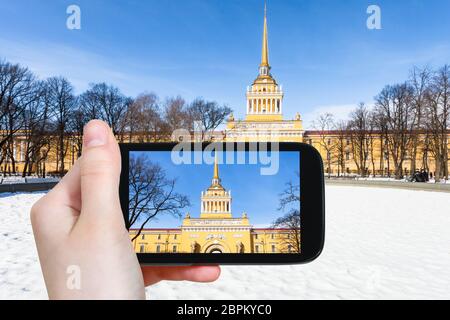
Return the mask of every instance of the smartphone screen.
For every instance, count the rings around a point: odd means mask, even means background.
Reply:
[[[129,233],[135,252],[141,254],[202,254],[206,255],[217,254],[286,254],[297,255],[302,252],[300,198],[300,165],[301,151],[185,151],[181,152],[167,151],[131,150],[128,155],[128,219]]]

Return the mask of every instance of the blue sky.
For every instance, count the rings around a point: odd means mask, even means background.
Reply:
[[[260,58],[263,10],[263,0],[127,0],[58,0],[50,1],[28,0],[0,1],[0,57],[27,65],[41,77],[63,75],[70,79],[78,92],[85,90],[90,82],[106,81],[118,86],[128,95],[135,95],[144,91],[155,92],[162,98],[179,94],[190,100],[199,96],[226,104],[233,108],[237,117],[243,117],[245,108],[245,88],[255,79]],[[291,118],[300,111],[308,125],[319,113],[327,111],[343,118],[360,100],[370,104],[384,85],[405,80],[412,65],[436,67],[450,62],[450,1],[446,0],[345,0],[268,0],[268,12],[270,59],[273,74],[285,90],[284,116]],[[382,30],[370,30],[366,29],[367,7],[371,4],[378,4],[382,11]],[[81,30],[67,30],[66,25],[66,7],[75,3],[81,7]]]
[[[267,167],[259,162],[255,164],[249,164],[249,157],[246,153],[246,164],[235,164],[223,163],[219,165],[219,173],[222,185],[226,190],[231,190],[232,200],[232,212],[234,217],[241,217],[243,212],[247,212],[251,224],[257,227],[268,227],[278,217],[282,216],[284,212],[278,210],[280,195],[285,189],[288,181],[298,185],[299,157],[299,152],[279,152],[279,171],[273,175],[261,175],[261,167]],[[171,152],[133,152],[132,155],[138,156],[142,154],[160,165],[165,172],[167,178],[176,179],[176,191],[189,197],[191,207],[183,209],[183,216],[188,212],[194,217],[200,217],[200,202],[201,192],[206,190],[211,184],[213,173],[213,165],[205,162],[201,164],[187,164],[175,165],[171,160]],[[162,228],[172,228],[181,226],[181,220],[170,215],[163,215],[145,227]],[[219,163],[223,162],[222,153],[218,153]]]

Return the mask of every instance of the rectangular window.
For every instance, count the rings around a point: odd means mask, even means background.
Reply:
[[[255,245],[255,252],[258,253],[259,253],[259,246],[257,245]]]
[[[159,234],[158,236],[158,240],[161,240],[161,235]]]
[[[178,239],[177,238],[177,234],[174,235],[174,240]]]
[[[258,239],[258,234],[255,234],[255,239]]]
[[[272,253],[275,253],[276,251],[276,246],[274,245],[272,245]]]
[[[145,240],[145,234],[142,234],[142,235],[141,239],[144,240]]]
[[[271,235],[271,239],[274,239],[275,238],[275,234],[273,232]]]
[[[177,247],[175,244],[173,247],[173,253],[176,253],[177,251]]]
[[[140,245],[140,253],[144,253],[145,251],[145,245]]]
[[[160,253],[160,245],[157,245],[156,248],[156,252],[159,253]]]

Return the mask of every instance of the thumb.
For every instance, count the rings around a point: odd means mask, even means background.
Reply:
[[[80,165],[81,185],[81,218],[94,219],[98,218],[104,221],[103,218],[112,219],[118,218],[122,221],[121,211],[119,197],[119,185],[121,166],[121,160],[119,147],[111,130],[103,121],[93,120],[88,123],[84,128],[82,156]]]

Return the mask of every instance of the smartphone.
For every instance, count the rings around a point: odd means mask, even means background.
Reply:
[[[320,154],[311,145],[299,143],[179,143],[121,144],[122,168],[120,187],[120,198],[126,226],[134,249],[141,264],[146,265],[267,264],[290,264],[310,262],[319,256],[324,245],[325,227],[324,185],[323,164]]]

